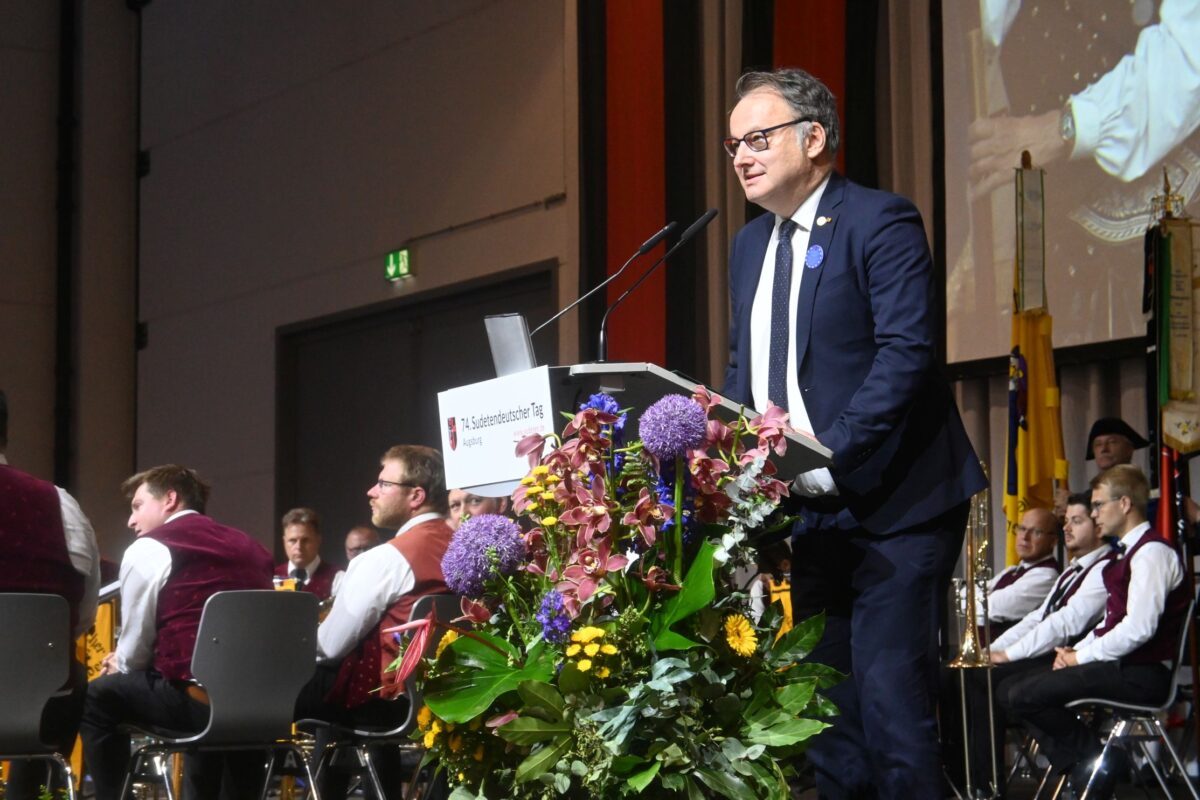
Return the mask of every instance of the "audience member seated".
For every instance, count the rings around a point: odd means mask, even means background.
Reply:
[[[1085,459],[1095,462],[1098,472],[1102,472],[1118,464],[1131,464],[1135,450],[1145,447],[1150,443],[1122,419],[1115,417],[1105,417],[1095,421],[1088,434]],[[1055,493],[1055,513],[1061,520],[1065,513],[1065,505],[1068,494],[1066,488],[1058,488]],[[1150,502],[1147,513],[1147,519],[1153,520],[1153,511],[1154,501]]]
[[[1046,598],[1059,573],[1058,565],[1053,552],[1058,539],[1058,525],[1053,513],[1049,509],[1034,508],[1025,512],[1015,530],[1015,548],[1020,562],[1003,570],[988,584],[987,630],[990,642],[1039,606]],[[980,619],[984,619],[981,606],[977,611]],[[982,597],[976,600],[982,607]]]
[[[993,696],[1002,683],[1054,662],[1054,647],[1072,645],[1084,636],[1103,616],[1107,596],[1101,569],[1116,552],[1100,535],[1090,515],[1090,494],[1080,493],[1069,497],[1064,535],[1069,564],[1057,579],[1042,603],[993,642],[990,653]],[[1005,725],[1003,715],[997,708],[992,717],[995,727],[990,736],[987,725],[987,674],[982,670],[967,670],[968,708],[975,710],[969,717],[973,786],[985,787],[992,781],[991,758],[987,744],[994,740],[999,795],[1003,795],[1006,770],[1002,759]],[[961,777],[962,751],[949,752],[960,746],[960,721],[947,722],[946,739],[955,746],[948,748],[946,760],[954,775]]]
[[[80,728],[87,766],[93,778],[96,800],[114,800],[119,796],[130,755],[130,737],[118,729],[123,722],[187,732],[202,730],[208,719],[207,697],[189,670],[202,609],[209,596],[223,590],[271,589],[272,558],[266,549],[243,532],[218,523],[204,514],[210,488],[192,469],[166,464],[131,476],[122,487],[132,504],[128,525],[138,537],[125,552],[120,570],[122,629],[115,651],[104,659],[104,674],[89,684]],[[238,797],[258,797],[265,760],[261,754],[189,756],[185,761],[185,798],[217,798],[225,769],[225,790]]]
[[[996,698],[1003,709],[1035,737],[1054,768],[1061,774],[1068,774],[1075,791],[1082,789],[1102,748],[1099,732],[1090,728],[1065,704],[1078,699],[1093,697],[1135,703],[1157,703],[1163,701],[1171,683],[1171,669],[1189,601],[1181,557],[1173,545],[1152,528],[1145,518],[1149,483],[1138,468],[1124,464],[1111,467],[1092,481],[1091,512],[1102,537],[1120,537],[1121,554],[1103,565],[1102,577],[1106,593],[1104,620],[1075,646],[1057,646],[1054,662],[1001,684]],[[1118,764],[1103,764],[1088,798],[1111,797]]]
[[[73,638],[89,630],[95,619],[100,578],[99,553],[93,528],[73,497],[64,490],[10,466],[6,457],[8,416],[6,395],[0,390],[0,592],[62,595],[68,601]],[[86,672],[82,663],[73,658],[66,686],[70,690],[50,700],[42,717],[42,740],[53,743],[60,754],[69,755],[75,742],[86,688]],[[63,787],[47,782],[46,762],[12,761],[3,795],[7,800],[32,800],[39,796],[39,787],[46,784],[54,795]]]
[[[316,674],[297,702],[297,718],[316,718],[334,722],[391,727],[406,709],[377,698],[394,696],[394,691],[374,692],[385,683],[383,669],[396,658],[399,649],[392,635],[381,633],[385,628],[404,623],[415,600],[423,594],[447,592],[440,565],[452,534],[445,520],[447,505],[442,459],[438,451],[422,446],[398,445],[383,454],[378,480],[368,491],[374,526],[398,530],[393,538],[352,560],[329,615],[318,628],[318,665]],[[398,786],[400,765],[395,748],[373,748],[373,757],[384,786]],[[347,776],[338,769],[325,771],[320,792],[326,800],[345,797]]]
[[[320,556],[321,538],[318,512],[308,508],[300,507],[291,509],[282,518],[282,538],[286,561],[276,567],[274,573],[277,584],[289,578],[295,581],[295,589],[313,593],[323,602],[334,593],[334,586],[340,571],[336,566],[322,560]]]
[[[457,488],[449,491],[448,496],[449,515],[447,521],[452,530],[456,531],[460,524],[468,518],[485,514],[505,514],[508,506],[508,497],[485,497],[472,494]]]
[[[358,525],[351,529],[346,535],[344,543],[347,565],[358,556],[376,546],[381,542],[378,532],[372,527],[367,525]]]

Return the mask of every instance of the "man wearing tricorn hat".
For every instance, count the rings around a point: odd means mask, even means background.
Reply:
[[[1107,417],[1096,420],[1089,433],[1086,460],[1095,460],[1098,470],[1102,472],[1117,464],[1131,463],[1134,451],[1147,446],[1149,442],[1119,417]]]

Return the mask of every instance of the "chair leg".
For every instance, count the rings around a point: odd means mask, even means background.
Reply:
[[[383,789],[382,783],[371,757],[369,749],[367,745],[362,745],[357,748],[367,769],[370,780],[376,794],[377,800],[387,800],[387,796]]]
[[[1096,776],[1109,753],[1110,753],[1113,742],[1121,738],[1129,722],[1123,718],[1115,722],[1112,730],[1104,743],[1100,755],[1095,761],[1084,788],[1078,800],[1087,800]]]
[[[1152,720],[1153,730],[1168,752],[1181,778],[1194,800],[1200,800],[1200,796],[1187,773],[1186,769],[1178,753],[1170,741],[1160,721],[1155,716]],[[1166,793],[1170,796],[1170,792]]]
[[[51,755],[53,763],[57,763],[61,771],[66,789],[68,800],[76,800],[76,793],[73,772],[68,761],[60,754],[56,752]]]
[[[1049,782],[1051,778],[1053,770],[1053,765],[1048,765],[1044,771],[1033,796],[1032,800],[1040,800],[1042,792]],[[1062,787],[1062,779],[1056,784],[1051,796],[1051,800],[1057,800]]]
[[[260,795],[260,800],[266,800],[277,758],[277,751],[271,748],[267,759],[265,772],[263,778],[263,783]]]
[[[127,768],[125,778],[120,796],[120,800],[127,800],[130,796],[135,775],[140,771],[143,759],[144,752],[144,748],[138,748],[134,753]]]
[[[320,793],[316,778],[310,764],[309,760],[300,748],[294,744],[286,745],[295,755],[304,769],[306,778],[309,788],[309,795],[312,800],[320,800]]]

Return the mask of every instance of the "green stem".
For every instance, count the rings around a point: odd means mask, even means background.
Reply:
[[[673,574],[677,583],[682,584],[683,574],[683,485],[685,464],[682,456],[677,456],[676,460],[674,496],[674,524],[672,528]]]

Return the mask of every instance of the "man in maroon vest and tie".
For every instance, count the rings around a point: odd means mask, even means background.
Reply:
[[[7,397],[0,390],[0,592],[62,595],[68,601],[72,637],[78,637],[94,624],[100,580],[99,553],[93,528],[73,497],[64,490],[8,465],[7,457]],[[67,687],[71,690],[50,700],[43,715],[42,739],[56,744],[57,750],[67,756],[73,747],[86,688],[86,673],[82,664],[73,659]],[[7,800],[34,800],[43,784],[57,790],[46,778],[46,762],[13,761],[10,767],[4,795]]]
[[[283,531],[282,538],[286,560],[275,568],[275,583],[290,578],[295,580],[295,589],[314,593],[322,603],[331,597],[342,573],[335,565],[321,559],[320,552],[322,540],[317,512],[309,508],[300,507],[289,510],[283,517],[281,523]]]
[[[1020,562],[1002,571],[989,583],[987,625],[989,640],[993,641],[1044,601],[1058,577],[1059,567],[1053,553],[1058,538],[1059,526],[1052,511],[1041,508],[1031,508],[1024,513],[1014,532],[1016,550]]]
[[[1189,601],[1181,556],[1172,544],[1151,528],[1145,517],[1149,491],[1147,479],[1138,468],[1122,463],[1103,472],[1092,481],[1091,511],[1102,536],[1120,538],[1121,555],[1104,565],[1102,575],[1107,597],[1103,621],[1075,646],[1058,647],[1053,665],[1001,685],[997,701],[1013,717],[1022,722],[1043,747],[1045,755],[1060,773],[1071,773],[1071,782],[1081,791],[1102,748],[1099,736],[1064,705],[1079,698],[1096,697],[1135,703],[1156,703],[1164,700],[1171,683],[1171,672]],[[1110,797],[1115,781],[1113,764],[1104,764],[1088,793],[1088,798]]]
[[[412,604],[423,594],[448,593],[440,566],[452,534],[445,517],[448,510],[442,457],[437,450],[417,445],[397,445],[383,454],[378,481],[367,491],[375,527],[398,529],[395,537],[351,560],[330,613],[318,629],[318,670],[313,680],[302,692],[297,705],[297,718],[314,717],[335,722],[388,725],[406,710],[379,698],[372,692],[383,684],[383,668],[395,659],[399,645],[381,630],[407,621]],[[398,754],[391,749],[379,748],[372,751],[384,785],[396,785],[399,768]],[[329,768],[322,793],[327,799],[345,796],[344,776]]]
[[[118,726],[127,722],[184,731],[200,731],[208,722],[207,698],[189,670],[202,610],[209,596],[223,590],[270,589],[273,564],[269,552],[244,532],[218,523],[204,515],[210,487],[191,469],[166,464],[131,476],[122,487],[131,500],[130,526],[138,537],[125,552],[120,569],[122,628],[116,650],[105,658],[105,674],[89,685],[80,732],[98,800],[118,798],[130,752],[130,739]],[[185,798],[216,798],[220,790],[224,765],[221,755],[188,758],[185,769]],[[223,758],[230,773],[227,783],[237,795],[258,796],[263,757],[253,753]]]

